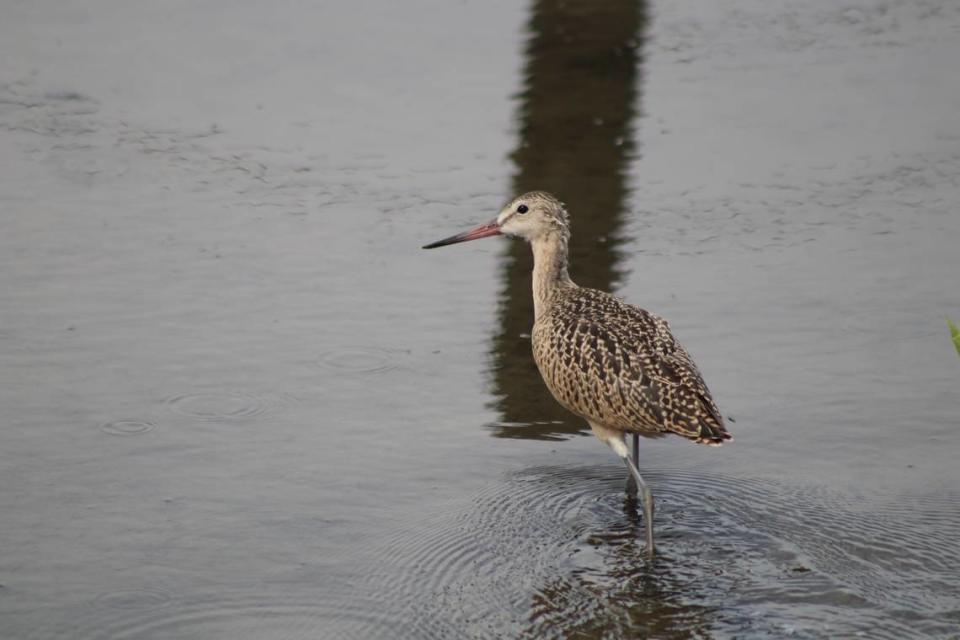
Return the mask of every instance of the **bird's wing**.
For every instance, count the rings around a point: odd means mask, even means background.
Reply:
[[[536,325],[535,355],[550,389],[563,405],[586,418],[627,431],[640,431],[648,434],[672,432],[701,442],[718,443],[729,438],[721,416],[693,360],[672,334],[666,320],[598,291],[582,290],[578,298],[556,306],[548,321]]]

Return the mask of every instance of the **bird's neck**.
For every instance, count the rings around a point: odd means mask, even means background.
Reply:
[[[539,319],[548,309],[557,290],[561,288],[573,285],[568,273],[568,252],[567,239],[559,232],[550,232],[531,241],[534,259],[533,280],[533,292],[535,315],[535,319]]]

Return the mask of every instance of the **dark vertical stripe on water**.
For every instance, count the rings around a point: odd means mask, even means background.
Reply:
[[[519,97],[519,141],[512,157],[518,167],[512,183],[514,194],[536,189],[552,192],[567,204],[573,218],[570,275],[580,285],[609,290],[619,281],[619,247],[628,194],[628,174],[633,156],[633,124],[638,102],[642,42],[646,20],[646,3],[627,0],[540,0],[533,3],[526,54],[524,88]],[[504,261],[498,331],[493,340],[493,382],[502,421],[495,426],[494,436],[540,439],[564,437],[584,430],[586,425],[556,404],[542,382],[531,354],[529,334],[534,320],[531,293],[532,256],[526,243],[512,242]]]

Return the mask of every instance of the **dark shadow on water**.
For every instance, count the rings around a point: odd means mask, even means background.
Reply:
[[[535,190],[551,191],[567,204],[572,216],[571,276],[578,284],[610,291],[623,275],[618,267],[628,192],[628,172],[633,155],[633,122],[638,102],[641,48],[647,17],[646,3],[629,0],[538,0],[533,4],[526,52],[525,87],[519,97],[519,143],[512,155],[518,169],[513,181],[513,193]],[[532,258],[527,244],[513,241],[503,261],[503,287],[499,308],[499,331],[493,339],[493,384],[502,421],[491,426],[496,437],[535,439],[562,439],[584,431],[587,425],[561,408],[546,390],[532,358],[529,335],[534,320],[531,287]]]

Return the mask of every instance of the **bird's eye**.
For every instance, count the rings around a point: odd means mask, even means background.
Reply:
[[[517,213],[523,214],[528,212],[528,206],[524,204],[520,204],[516,209]]]

